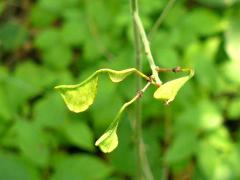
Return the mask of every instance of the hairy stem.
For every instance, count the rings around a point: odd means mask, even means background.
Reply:
[[[150,67],[151,68],[153,77],[156,82],[156,84],[160,86],[162,83],[158,75],[158,72],[156,71],[156,67],[151,51],[149,42],[145,31],[141,20],[139,16],[137,4],[137,0],[131,0],[132,7],[132,11],[134,22],[135,25],[140,37],[141,37],[142,43],[143,43],[144,51],[148,60]]]
[[[145,149],[142,137],[142,130],[141,123],[142,115],[141,117],[142,111],[142,105],[140,100],[138,100],[136,104],[135,127],[136,142],[137,148],[137,152],[138,162],[137,160],[138,168],[138,179],[142,179],[146,178],[147,179],[152,180],[153,178],[149,165],[147,157],[145,153]],[[140,72],[142,68],[141,63],[141,42],[140,35],[137,22],[135,21],[134,14],[139,12],[138,11],[138,4],[137,0],[131,0],[131,5],[133,17],[134,40],[135,50],[135,55],[136,67]],[[142,84],[140,77],[137,77],[136,86],[137,91],[141,88]],[[149,83],[148,86],[145,86],[140,93],[144,92],[146,89],[151,83]]]

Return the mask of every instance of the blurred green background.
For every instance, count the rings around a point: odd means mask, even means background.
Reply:
[[[55,85],[78,83],[99,68],[112,68],[118,70],[135,66],[131,14],[129,0],[0,0],[0,180],[36,180],[40,179],[61,180],[96,180],[107,179],[111,180],[130,179],[136,179],[136,151],[134,147],[135,139],[133,128],[134,114],[134,106],[131,106],[122,118],[119,130],[119,146],[112,154],[103,154],[94,145],[95,140],[100,136],[107,127],[122,104],[136,94],[135,78],[131,76],[123,82],[117,85],[110,82],[107,77],[102,76],[99,83],[99,91],[94,105],[86,112],[79,114],[70,113],[61,98],[53,89]],[[157,64],[162,67],[174,67],[178,66],[194,68],[196,72],[194,78],[183,87],[177,96],[175,101],[168,106],[152,98],[154,87],[145,93],[142,99],[143,105],[143,133],[146,150],[155,179],[163,179],[163,172],[168,179],[231,180],[240,179],[240,4],[239,0],[177,0],[161,26],[151,38],[152,51]],[[140,14],[147,32],[149,32],[168,1],[164,0],[139,0]],[[151,73],[147,60],[143,57],[143,71],[147,74]],[[164,81],[174,78],[173,74],[161,74],[160,76]]]

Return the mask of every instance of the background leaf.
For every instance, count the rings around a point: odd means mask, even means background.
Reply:
[[[77,155],[58,157],[58,158],[55,163],[54,168],[55,172],[51,178],[53,180],[65,180],[69,179],[69,178],[73,180],[82,179],[103,179],[109,176],[111,172],[111,167],[107,164],[98,158],[90,155],[84,154],[78,155],[80,154],[75,154]]]
[[[235,18],[233,17],[230,22],[229,28],[228,29],[225,33],[226,44],[225,45],[226,50],[229,56],[232,60],[239,61],[240,53],[240,45],[239,41],[236,40],[240,38],[240,32],[239,34],[240,27],[239,22],[239,18]]]

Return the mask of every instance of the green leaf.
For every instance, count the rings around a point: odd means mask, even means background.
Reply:
[[[28,33],[25,28],[21,25],[15,22],[6,22],[0,26],[0,40],[1,48],[2,48],[7,51],[10,51],[18,48],[22,46],[23,46],[24,42],[26,41],[28,37]]]
[[[90,105],[92,105],[96,95],[97,89],[98,76],[95,75],[97,74],[92,74],[94,75],[82,83],[75,85],[61,85],[54,88],[60,93],[64,100],[66,104],[69,109],[70,110],[77,113],[82,112],[88,109]]]
[[[223,26],[221,25],[223,25],[219,16],[217,16],[217,14],[212,11],[208,10],[205,8],[197,8],[192,11],[188,13],[188,15],[184,17],[183,22],[183,27],[182,27],[185,32],[189,32],[190,33],[192,32],[204,36],[213,34],[218,32],[222,30]]]
[[[167,104],[174,100],[175,98],[175,97],[182,86],[194,75],[194,71],[189,69],[190,73],[188,76],[175,79],[163,84],[156,90],[154,94],[154,98],[161,100],[167,101],[166,102]]]
[[[65,135],[72,144],[77,146],[82,149],[91,151],[94,149],[93,142],[93,134],[91,131],[91,130],[87,124],[83,121],[72,121],[64,124],[63,130],[65,134]]]
[[[205,140],[201,140],[203,141],[200,141],[198,146],[198,150],[196,154],[197,164],[201,170],[204,175],[209,179],[213,179],[213,177],[216,172],[216,171],[218,164],[222,164],[220,163],[221,159],[220,158],[219,159],[220,155],[214,147]]]
[[[37,37],[35,39],[34,43],[36,47],[42,50],[46,50],[51,48],[55,46],[61,41],[60,37],[60,33],[58,29],[52,28],[50,28],[46,30],[39,33]]]
[[[6,93],[3,89],[3,87],[1,87],[0,92],[0,100],[1,98],[0,105],[0,119],[2,119],[9,120],[12,116],[12,110],[9,106],[9,103],[7,98],[6,97]]]
[[[67,118],[67,110],[65,107],[65,106],[61,100],[56,93],[49,93],[51,94],[47,94],[38,101],[35,102],[33,109],[33,118],[36,123],[42,127],[53,128],[59,128],[59,126],[64,124],[64,120],[68,119]],[[51,109],[51,111],[48,110]]]
[[[19,155],[9,154],[11,153],[5,153],[1,152],[0,155],[0,179],[12,180],[17,179],[31,180],[35,180],[42,179],[38,176],[37,169],[34,168],[34,166],[29,166],[29,164],[24,161],[25,160],[20,159]],[[13,172],[14,170],[14,174]]]
[[[71,50],[68,46],[64,45],[63,45],[59,42],[55,45],[43,52],[43,60],[46,65],[52,68],[60,70],[61,68],[61,70],[67,67],[71,64],[72,55],[72,51]]]
[[[82,43],[86,36],[85,32],[84,31],[83,25],[77,20],[69,20],[63,24],[63,26],[61,30],[61,38],[63,42],[67,45],[74,46],[78,46]]]
[[[39,5],[39,3],[36,3],[33,7],[32,5],[30,16],[29,16],[31,23],[34,27],[47,27],[51,25],[54,21],[55,20],[57,19],[57,15],[55,13],[51,12],[44,8]]]
[[[148,80],[148,77],[139,71],[133,68],[132,68],[120,71],[116,71],[111,69],[101,69],[92,74],[92,75],[83,82],[79,84],[75,85],[64,85],[56,86],[55,89],[60,93],[64,100],[68,108],[72,111],[77,113],[82,112],[88,109],[90,105],[92,105],[93,102],[95,98],[97,91],[98,79],[98,75],[99,73],[103,73],[105,72],[109,74],[110,79],[114,82],[119,82],[123,80],[129,75],[133,73],[135,73],[139,75]]]
[[[5,3],[4,2],[0,2],[0,16],[3,12],[5,7]]]
[[[240,110],[239,112],[240,106],[240,97],[233,99],[230,103],[227,109],[227,113],[228,117],[235,120],[239,120],[240,114]]]
[[[16,123],[14,129],[15,127],[17,137],[16,138],[16,143],[21,152],[24,157],[40,167],[44,167],[48,165],[50,152],[49,147],[47,143],[48,139],[46,137],[44,133],[41,129],[31,122],[29,122],[26,120],[18,119],[17,123]]]
[[[240,57],[240,41],[239,43],[240,35],[240,23],[239,18],[231,18],[230,24],[228,29],[226,30],[225,35],[225,41],[226,41],[225,45],[225,49],[228,55],[232,60],[239,61]]]
[[[89,155],[85,154],[74,154],[76,155],[60,157],[56,157],[56,161],[54,167],[54,172],[51,178],[51,180],[69,180],[67,179],[76,180],[81,180],[88,179],[86,180],[95,179],[109,179],[109,177],[112,171],[112,168],[102,160],[94,156]]]
[[[239,1],[240,0],[197,0],[198,2],[208,5],[215,7],[224,6],[222,7],[226,6],[229,6]]]
[[[169,164],[173,164],[181,162],[181,161],[190,159],[194,152],[197,144],[197,138],[195,132],[191,131],[187,131],[178,133],[177,134],[167,152],[166,159]],[[189,148],[186,148],[187,147]]]

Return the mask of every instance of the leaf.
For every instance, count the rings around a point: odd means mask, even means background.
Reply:
[[[10,107],[9,108],[9,104],[8,101],[6,97],[6,93],[3,88],[3,86],[0,90],[0,100],[1,98],[0,105],[0,119],[3,120],[3,119],[5,120],[9,120],[12,116],[12,111]]]
[[[46,30],[39,33],[37,37],[35,39],[34,43],[36,47],[42,50],[47,50],[55,46],[57,46],[55,45],[61,41],[60,37],[60,33],[58,29],[52,28],[50,28]],[[59,61],[55,62],[58,63],[58,62]]]
[[[239,61],[240,57],[240,41],[239,43],[240,35],[240,24],[239,17],[237,18],[231,18],[231,21],[228,23],[230,24],[228,29],[226,30],[225,35],[225,49],[228,55],[232,60]]]
[[[215,7],[228,6],[232,5],[240,0],[197,0],[197,1],[206,5],[209,5]]]
[[[197,137],[194,131],[182,131],[184,132],[179,132],[175,138],[174,139],[167,152],[166,156],[166,160],[169,164],[173,164],[178,163],[184,160],[190,159],[190,158],[194,153],[196,147],[197,141]],[[189,148],[186,148],[187,147]]]
[[[70,65],[72,57],[72,52],[71,48],[65,45],[62,45],[59,41],[57,44],[46,50],[42,52],[44,64],[45,63],[48,67],[60,70],[64,69]]]
[[[72,121],[64,124],[63,129],[64,134],[71,144],[75,145],[80,148],[85,150],[92,151],[94,150],[93,141],[93,134],[89,126],[83,121]]]
[[[10,51],[18,48],[23,46],[28,37],[28,33],[26,29],[22,25],[15,22],[10,22],[12,21],[8,22],[7,22],[2,25],[1,26],[0,28],[1,52],[3,48],[3,50]]]
[[[120,71],[118,71],[110,69],[101,69],[92,74],[92,75],[83,82],[79,84],[75,85],[64,85],[56,86],[55,89],[60,93],[64,100],[68,108],[72,111],[77,113],[82,112],[88,109],[90,105],[92,105],[93,102],[95,98],[97,92],[98,78],[98,74],[101,73],[108,73],[110,78],[113,82],[119,82],[123,80],[129,75],[133,73],[135,73],[139,75],[147,80],[149,79],[148,77],[139,71],[133,68],[132,68]]]
[[[175,79],[167,82],[162,85],[156,90],[154,94],[154,98],[161,100],[164,100],[168,104],[175,99],[175,97],[182,86],[194,75],[194,71],[192,70],[190,70],[190,74],[188,76]]]
[[[5,7],[5,3],[4,2],[0,2],[0,16],[3,12]]]
[[[18,148],[19,148],[24,157],[32,162],[36,165],[41,166],[39,167],[44,167],[48,164],[49,160],[50,153],[48,144],[47,143],[48,139],[46,138],[46,134],[38,127],[34,124],[24,119],[18,119],[18,120],[14,127],[17,135],[16,140],[15,139]]]
[[[38,173],[36,168],[33,166],[29,166],[29,164],[25,161],[21,159],[19,155],[11,153],[10,152],[6,153],[1,152],[0,155],[0,179],[12,180],[17,179],[31,180],[35,180],[40,179],[40,177]],[[13,172],[14,170],[14,174]]]
[[[203,141],[200,141],[199,140],[196,154],[196,158],[197,164],[201,170],[202,173],[209,179],[213,179],[213,177],[217,168],[218,164],[222,164],[220,163],[221,159],[219,158],[220,154],[217,151],[210,143],[205,140],[201,140]]]
[[[99,158],[98,157],[81,153],[82,154],[77,154],[65,156],[61,157],[61,156],[56,157],[56,161],[54,164],[54,171],[51,180],[65,180],[69,179],[74,180],[81,180],[88,179],[86,180],[101,179],[109,179],[112,172],[112,167],[106,163],[106,162]]]
[[[63,42],[67,45],[74,46],[78,46],[82,43],[86,36],[86,34],[83,27],[79,22],[78,20],[68,20],[68,21],[64,23],[62,28],[61,31],[61,38]]]
[[[96,95],[97,89],[98,76],[96,76],[95,74],[82,83],[75,85],[61,85],[54,88],[60,93],[64,100],[66,104],[69,109],[70,110],[77,113],[82,112],[88,109],[91,104],[92,104],[94,100]]]
[[[234,120],[238,120],[240,116],[240,110],[239,112],[240,106],[240,97],[233,99],[230,103],[230,104],[227,109],[227,113],[228,117]]]
[[[35,102],[33,109],[33,116],[35,123],[42,127],[53,128],[59,128],[60,124],[61,126],[67,118],[67,110],[61,100],[56,93],[49,93],[51,94],[47,94],[38,101]]]

